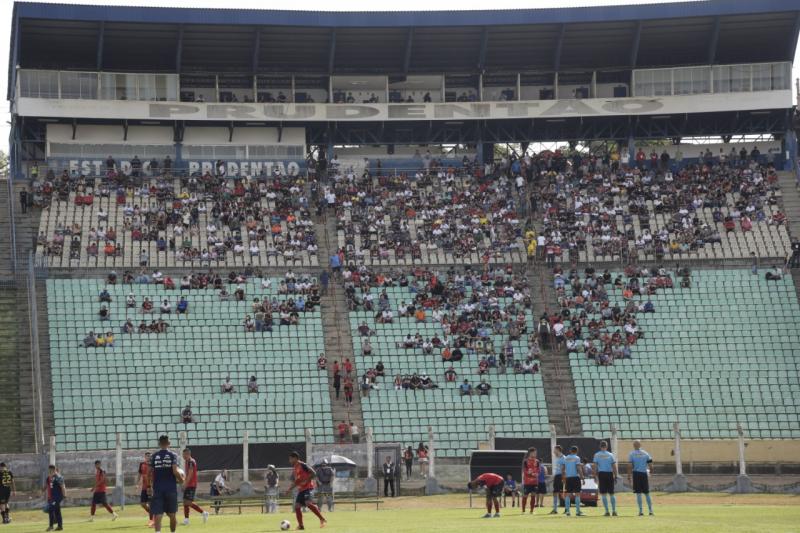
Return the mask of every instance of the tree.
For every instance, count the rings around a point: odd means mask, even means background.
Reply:
[[[0,176],[4,177],[8,175],[9,166],[8,157],[5,152],[0,150]]]

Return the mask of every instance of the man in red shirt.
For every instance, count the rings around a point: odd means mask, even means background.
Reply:
[[[91,490],[93,494],[92,502],[90,510],[90,523],[94,520],[97,505],[102,505],[112,516],[112,521],[116,520],[118,516],[107,502],[107,486],[106,473],[101,467],[101,461],[97,460],[94,464],[96,469],[94,486]]]
[[[204,511],[201,507],[194,503],[198,481],[198,466],[196,460],[191,456],[191,452],[189,448],[185,448],[182,453],[185,467],[185,474],[183,496],[183,501],[184,517],[183,525],[189,525],[189,519],[190,509],[202,514],[203,523],[206,523],[208,519],[208,512]]]
[[[293,469],[294,487],[297,491],[294,508],[298,524],[297,530],[304,530],[302,508],[305,507],[312,511],[320,520],[320,527],[324,528],[327,522],[316,505],[312,501],[311,494],[315,487],[316,472],[305,463],[300,460],[300,454],[294,451],[289,454],[289,462]]]
[[[153,523],[153,517],[149,505],[149,495],[148,491],[149,483],[149,466],[151,454],[148,451],[144,456],[144,461],[139,464],[137,476],[137,484],[140,488],[140,506],[148,513],[149,517],[148,527],[152,527]]]
[[[523,515],[525,512],[527,500],[530,494],[531,500],[530,513],[533,514],[535,507],[539,481],[539,472],[540,464],[537,458],[537,450],[532,447],[528,449],[528,453],[523,465],[523,486],[522,509]]]
[[[468,483],[468,490],[474,490],[481,486],[485,486],[486,494],[486,502],[487,512],[482,518],[492,518],[492,505],[494,505],[495,511],[494,517],[500,517],[499,510],[500,504],[499,498],[502,493],[505,482],[503,477],[494,473],[485,473]]]
[[[344,443],[345,441],[346,435],[347,437],[348,425],[344,422],[346,421],[341,421],[337,427],[339,436],[340,443]]]

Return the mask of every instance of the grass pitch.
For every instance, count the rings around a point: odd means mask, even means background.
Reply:
[[[467,495],[450,495],[435,497],[407,497],[387,500],[379,512],[367,505],[353,513],[351,505],[343,505],[333,513],[326,513],[329,523],[325,532],[356,533],[452,532],[463,533],[469,530],[508,532],[551,532],[580,531],[624,533],[655,532],[800,532],[800,496],[770,495],[684,494],[679,495],[653,494],[656,517],[638,517],[633,494],[623,494],[618,497],[618,510],[621,516],[616,518],[603,517],[603,508],[583,508],[587,517],[548,516],[549,508],[537,510],[534,516],[522,515],[517,507],[501,509],[502,518],[483,519],[483,498],[473,498],[473,509],[468,508],[469,500]],[[295,517],[285,507],[277,514],[265,515],[254,512],[238,515],[231,512],[210,517],[208,524],[203,524],[200,516],[192,512],[190,527],[180,525],[183,513],[179,513],[178,532],[276,532],[282,519],[289,519],[295,529]],[[87,523],[88,507],[64,509],[65,531],[94,532],[147,532],[145,515],[139,507],[128,505],[115,523],[104,510],[98,510],[95,523]],[[0,532],[27,533],[45,531],[48,517],[40,511],[16,511],[11,525],[0,526]],[[319,522],[308,512],[305,517],[306,531],[319,531]],[[545,502],[552,502],[549,494]]]

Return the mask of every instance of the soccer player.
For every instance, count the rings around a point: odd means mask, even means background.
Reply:
[[[608,451],[608,443],[605,441],[600,441],[600,451],[595,453],[593,460],[594,466],[593,470],[595,479],[598,486],[598,491],[601,496],[605,511],[605,516],[617,516],[615,490],[615,482],[618,476],[618,465],[614,454]],[[611,513],[609,513],[608,500],[609,494],[611,502]]]
[[[580,457],[578,455],[578,447],[573,445],[570,449],[570,454],[564,457],[564,466],[565,488],[566,495],[565,502],[566,515],[570,516],[571,497],[575,499],[576,516],[584,516],[580,509],[580,496],[582,483],[584,475]]]
[[[324,528],[327,523],[320,510],[311,500],[311,494],[314,489],[316,475],[315,471],[304,462],[300,460],[299,452],[293,451],[289,454],[289,462],[293,469],[294,480],[294,484],[297,491],[294,508],[298,524],[297,530],[304,530],[302,507],[305,507],[312,511],[320,520],[320,527]]]
[[[538,485],[536,497],[536,505],[541,508],[543,507],[544,498],[547,492],[546,482],[547,470],[546,466],[541,462],[540,462],[539,466]]]
[[[160,450],[151,455],[149,480],[150,486],[150,509],[154,517],[154,525],[155,533],[161,533],[161,527],[164,513],[170,518],[170,532],[175,533],[177,526],[177,484],[182,483],[184,479],[179,469],[177,455],[169,449],[170,441],[168,435],[161,435],[158,440]]]
[[[8,504],[12,495],[16,497],[16,492],[13,474],[5,463],[3,461],[0,465],[0,516],[2,516],[2,523],[7,524],[11,522]]]
[[[93,523],[97,505],[102,505],[112,516],[112,521],[116,520],[118,516],[107,502],[107,480],[105,471],[101,467],[101,460],[96,460],[94,464],[95,468],[95,482],[93,488],[89,490],[93,493],[91,508],[90,506],[90,517],[89,521]]]
[[[144,454],[144,460],[139,465],[137,475],[137,485],[140,489],[140,505],[149,515],[148,527],[153,527],[154,523],[152,513],[150,512],[149,499],[149,484],[150,460],[151,454],[148,452]]]
[[[645,495],[650,516],[654,516],[651,497],[649,493],[649,487],[648,468],[652,461],[652,457],[645,451],[641,449],[641,443],[638,439],[633,442],[634,450],[630,452],[629,457],[630,462],[628,480],[632,487],[635,494],[639,511],[639,516],[643,516],[642,499],[642,494]]]
[[[564,490],[563,480],[564,458],[561,445],[556,445],[553,450],[553,458],[552,462],[553,474],[553,508],[550,513],[551,515],[558,514],[559,499]]]
[[[66,488],[64,479],[58,471],[55,465],[49,465],[48,472],[49,472],[44,489],[47,501],[47,511],[49,515],[49,528],[45,531],[52,531],[57,524],[56,531],[63,531],[63,521],[61,511],[61,504],[66,495]]]
[[[523,464],[523,485],[522,508],[523,515],[526,509],[527,501],[530,495],[531,500],[530,513],[532,514],[535,508],[539,482],[539,471],[541,467],[540,463],[537,457],[537,448],[531,447]]]
[[[183,496],[183,502],[184,516],[183,525],[189,525],[189,518],[190,510],[194,510],[202,515],[203,522],[206,523],[208,519],[208,512],[204,511],[201,507],[194,503],[198,481],[198,466],[196,460],[191,456],[191,452],[189,448],[185,448],[182,453],[185,466],[185,476]]]
[[[468,490],[474,490],[481,486],[485,486],[486,494],[486,502],[487,512],[482,518],[491,518],[492,505],[494,505],[495,512],[494,517],[500,517],[499,509],[500,505],[499,497],[502,493],[505,483],[503,477],[494,473],[484,473],[468,483]]]

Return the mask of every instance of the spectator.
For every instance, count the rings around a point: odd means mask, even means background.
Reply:
[[[491,384],[490,386],[486,381],[482,379],[480,383],[478,384],[477,389],[479,393],[479,395],[483,396],[484,395],[488,395],[491,388]]]
[[[463,383],[460,386],[460,392],[461,396],[470,395],[472,394],[472,386],[469,382],[468,379],[464,379]]]
[[[221,386],[222,393],[233,393],[234,391],[234,386],[230,379],[230,376],[227,376]]]
[[[339,442],[344,444],[347,438],[348,434],[349,427],[346,422],[342,420],[337,427],[339,438]]]
[[[349,429],[352,440],[353,443],[358,444],[360,439],[359,427],[353,422],[351,422],[350,425]]]
[[[450,365],[444,374],[445,380],[447,382],[455,382],[457,378],[457,374],[452,365]]]
[[[317,362],[317,366],[318,370],[326,370],[327,368],[327,360],[324,354],[325,353],[320,353]],[[337,393],[337,397],[338,399],[338,395]]]
[[[112,299],[110,293],[105,289],[103,289],[100,294],[99,297],[99,301],[102,302],[111,303]]]
[[[193,421],[193,413],[190,405],[186,405],[181,412],[182,423],[186,424],[194,422]]]
[[[247,392],[258,392],[258,381],[256,381],[256,377],[254,376],[250,376],[250,381],[247,382]]]
[[[98,313],[98,315],[101,321],[109,320],[110,318],[110,312],[108,308],[107,308],[105,304],[102,304]]]
[[[186,314],[188,311],[188,302],[184,296],[181,296],[176,308],[176,312],[179,314]]]

